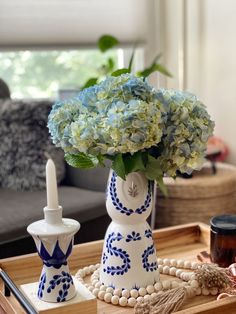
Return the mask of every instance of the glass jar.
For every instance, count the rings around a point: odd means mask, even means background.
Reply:
[[[222,267],[227,267],[231,264],[236,262],[236,215],[223,215],[219,216],[216,216],[212,218],[210,222],[211,224],[211,243],[210,241],[211,257],[212,261]]]

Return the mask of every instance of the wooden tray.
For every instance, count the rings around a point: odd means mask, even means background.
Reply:
[[[166,228],[154,231],[153,236],[157,249],[158,256],[165,258],[180,258],[190,260],[195,260],[198,253],[205,250],[209,250],[209,227],[201,223],[193,223],[189,224]],[[0,260],[0,267],[7,271],[9,275],[17,285],[33,282],[38,280],[42,266],[40,258],[35,253],[18,257],[9,258]],[[176,313],[181,314],[189,314],[202,313],[207,314],[228,313],[232,314],[236,313],[236,297],[232,297],[216,301],[216,297],[212,296],[198,296],[187,301],[181,310]],[[82,267],[100,262],[101,253],[102,251],[103,241],[96,241],[75,246],[69,261],[71,273],[75,274],[78,269]],[[98,300],[98,314],[129,314],[133,313],[133,308],[122,308],[118,306],[111,305]],[[12,295],[8,299],[13,308],[15,309],[17,314],[25,313],[24,312]],[[1,282],[0,291],[4,288]]]

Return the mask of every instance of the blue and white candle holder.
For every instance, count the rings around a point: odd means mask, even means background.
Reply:
[[[62,302],[72,299],[76,294],[76,290],[68,268],[67,259],[72,251],[74,240],[74,234],[80,229],[80,223],[72,219],[62,218],[62,208],[58,203],[58,195],[55,163],[49,158],[46,165],[47,200],[47,207],[44,208],[44,219],[34,222],[28,226],[27,230],[34,239],[38,253],[44,263],[39,282],[38,292],[37,294],[39,299],[48,302]]]
[[[128,174],[125,181],[118,177],[115,172],[111,170],[108,181],[106,206],[108,213],[112,219],[112,221],[107,230],[105,237],[101,262],[100,273],[100,283],[115,289],[137,289],[152,285],[159,281],[159,273],[158,269],[156,251],[152,236],[152,232],[150,227],[146,220],[150,214],[152,209],[153,193],[153,182],[146,179],[142,172],[135,172]]]
[[[44,208],[45,219],[33,223],[28,226],[27,230],[34,239],[38,253],[43,262],[43,267],[39,281],[38,294],[38,298],[47,302],[63,302],[75,297],[76,291],[72,277],[70,274],[67,259],[72,251],[74,239],[74,234],[80,229],[80,224],[75,220],[62,218],[62,208],[60,205],[57,209],[48,209],[48,207]]]

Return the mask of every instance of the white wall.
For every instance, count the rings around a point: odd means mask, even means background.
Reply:
[[[166,87],[180,88],[182,87],[197,94],[200,99],[207,105],[208,109],[216,123],[215,134],[223,139],[228,145],[231,151],[229,161],[236,164],[236,0],[230,0],[219,1],[213,0],[179,0],[175,1],[167,0],[165,3],[166,15],[166,19],[164,23],[168,32],[166,32],[165,50],[167,53],[166,63],[174,73],[175,79],[166,81]]]

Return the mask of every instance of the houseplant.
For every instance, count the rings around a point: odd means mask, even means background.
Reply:
[[[48,126],[54,143],[65,151],[65,160],[74,167],[87,168],[103,166],[105,158],[111,160],[111,171],[108,182],[107,197],[107,210],[113,220],[107,231],[103,252],[100,280],[107,286],[130,289],[135,287],[146,286],[158,280],[158,273],[155,250],[152,239],[150,228],[146,221],[152,207],[153,183],[155,179],[164,193],[166,192],[162,177],[166,174],[175,177],[177,171],[188,173],[200,168],[203,162],[208,137],[212,134],[214,125],[209,116],[203,104],[192,94],[171,90],[156,90],[152,87],[142,78],[138,78],[130,74],[124,74],[114,77],[108,77],[99,84],[85,89],[75,98],[55,104],[49,116]],[[140,278],[134,275],[138,273]]]

